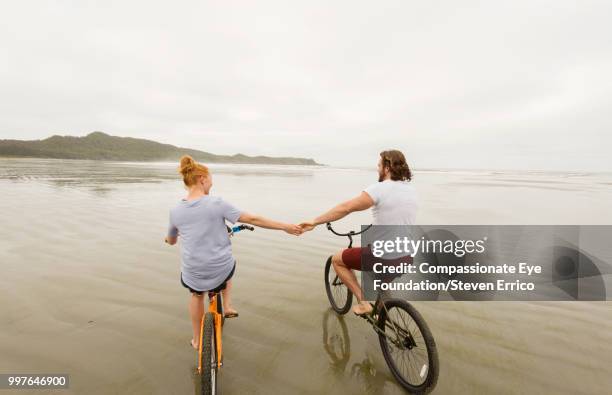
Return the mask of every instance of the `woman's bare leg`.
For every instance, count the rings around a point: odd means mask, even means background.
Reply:
[[[354,273],[350,268],[346,266],[342,260],[342,251],[341,251],[332,257],[332,263],[336,272],[342,281],[356,297],[359,303],[353,307],[353,312],[357,314],[362,314],[370,312],[372,308],[369,302],[363,300],[363,296],[361,288]]]
[[[191,342],[193,347],[197,349],[199,344],[201,321],[204,312],[204,308],[203,303],[204,295],[197,295],[192,292],[191,297],[189,304],[189,309],[192,321],[193,337]]]
[[[237,312],[233,307],[232,304],[231,296],[232,284],[232,280],[228,280],[226,284],[226,289],[222,290],[224,314],[238,313]]]

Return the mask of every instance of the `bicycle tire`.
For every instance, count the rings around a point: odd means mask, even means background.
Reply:
[[[203,335],[201,339],[202,343],[201,366],[202,366],[201,379],[201,393],[204,395],[213,395],[217,394],[217,374],[218,370],[217,361],[217,354],[214,323],[214,317],[212,313],[208,312],[204,316],[204,324]]]
[[[393,357],[392,347],[398,348],[384,335],[379,333],[379,340],[384,358],[395,379],[409,392],[417,394],[426,394],[433,390],[437,383],[439,372],[439,364],[437,348],[432,333],[424,319],[418,311],[410,304],[404,300],[396,299],[390,299],[383,302],[380,311],[377,324],[378,328],[386,332],[388,320],[391,326],[393,319],[387,319],[393,309],[404,310],[416,325],[412,328],[409,323],[405,325],[410,335],[402,338],[402,347],[405,347],[403,351],[398,347],[399,352],[410,352],[419,346],[412,335],[416,328],[421,334],[421,347],[424,345],[427,352],[427,365],[422,365],[417,375],[423,378],[423,370],[427,369],[427,374],[424,380],[420,383],[410,382],[417,380],[412,380],[409,373],[407,376],[400,368]],[[419,361],[416,359],[417,355],[417,351],[410,355],[414,363],[415,368],[419,369]],[[406,363],[412,367],[411,359]],[[406,323],[402,318],[402,324]],[[409,347],[406,343],[412,343]]]
[[[331,255],[327,260],[325,267],[325,286],[328,299],[333,310],[338,314],[343,315],[347,313],[351,307],[353,296],[352,292],[341,282],[333,268]]]

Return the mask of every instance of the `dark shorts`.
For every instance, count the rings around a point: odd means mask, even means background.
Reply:
[[[383,259],[375,257],[369,247],[363,247],[347,248],[342,251],[342,261],[347,267],[354,270],[373,271],[373,265],[379,262],[386,266],[397,266],[403,263],[411,264],[413,259],[413,258],[409,256],[390,259]]]
[[[211,290],[207,290],[201,291],[195,290],[187,285],[183,280],[182,277],[182,272],[181,275],[181,284],[186,288],[192,293],[198,295],[203,295],[204,292],[211,292],[216,293],[220,292],[226,288],[227,284],[228,281],[233,277],[235,270],[236,266],[236,262],[234,262],[234,265],[231,271],[225,280],[217,287]]]

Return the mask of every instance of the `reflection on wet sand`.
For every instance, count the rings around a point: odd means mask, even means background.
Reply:
[[[323,314],[322,327],[324,349],[330,358],[330,365],[334,373],[343,374],[350,357],[350,338],[346,324],[343,316],[339,316],[330,308]]]
[[[347,375],[357,380],[363,393],[372,394],[380,393],[381,388],[388,384],[393,384],[393,377],[388,373],[383,373],[378,370],[385,367],[379,365],[370,357],[369,353],[366,349],[365,355],[355,356],[358,361],[352,363],[347,370],[347,366],[351,358],[351,341],[348,329],[343,316],[338,315],[331,308],[323,314],[322,324],[323,342],[323,347],[329,358],[330,369],[337,378]]]

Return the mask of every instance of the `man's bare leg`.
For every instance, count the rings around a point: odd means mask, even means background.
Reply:
[[[232,314],[237,314],[237,311],[233,308],[232,304],[231,295],[232,284],[232,280],[228,280],[226,284],[226,288],[222,291],[223,303],[224,313],[225,315]]]
[[[345,265],[342,259],[342,251],[332,256],[332,263],[336,272],[342,281],[356,297],[358,301],[358,304],[354,306],[352,310],[356,314],[362,314],[370,312],[372,308],[369,302],[363,300],[363,296],[361,288],[353,271]]]
[[[199,347],[200,329],[201,321],[204,311],[203,301],[204,295],[197,295],[194,293],[192,293],[189,305],[189,309],[192,321],[193,337],[191,341],[192,346],[196,349]]]

